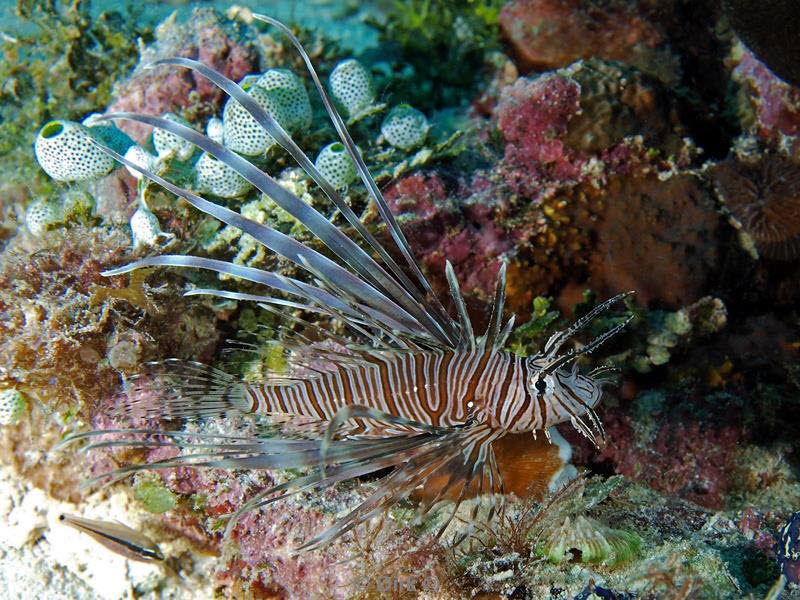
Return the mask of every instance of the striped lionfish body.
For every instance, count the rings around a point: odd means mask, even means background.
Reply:
[[[257,102],[235,83],[198,62],[181,57],[154,63],[192,69],[226,91],[283,147],[314,180],[361,239],[362,246],[248,160],[194,130],[164,118],[128,113],[107,115],[104,119],[126,119],[158,127],[194,144],[235,171],[311,231],[331,252],[325,255],[276,230],[202,198],[129,161],[95,141],[109,155],[189,202],[192,206],[252,236],[265,247],[307,271],[312,283],[220,260],[182,255],[153,256],[105,273],[114,276],[145,267],[168,266],[206,269],[257,283],[278,294],[261,295],[206,289],[187,292],[258,303],[330,344],[314,344],[301,333],[282,341],[291,368],[285,376],[266,372],[262,381],[246,383],[216,368],[171,359],[151,366],[128,383],[129,401],[117,413],[185,418],[221,415],[233,410],[274,416],[286,435],[242,436],[141,429],[91,431],[70,436],[64,443],[116,433],[115,440],[92,441],[85,449],[108,446],[159,447],[171,444],[181,452],[175,458],[120,468],[92,481],[118,479],[141,470],[176,467],[268,468],[315,467],[310,473],[260,492],[231,516],[229,532],[238,516],[293,493],[318,489],[390,467],[367,499],[325,531],[303,545],[303,550],[319,547],[383,512],[436,478],[442,489],[425,500],[418,511],[424,516],[441,498],[456,499],[456,508],[467,495],[502,502],[503,485],[492,443],[509,434],[547,432],[553,425],[568,421],[592,441],[603,430],[594,410],[601,398],[604,367],[582,375],[574,362],[617,333],[628,323],[622,322],[581,347],[561,351],[574,334],[627,293],[608,299],[568,328],[553,335],[539,354],[526,358],[503,351],[514,318],[503,322],[505,267],[500,268],[488,326],[480,336],[474,333],[452,266],[445,270],[456,317],[450,315],[431,287],[300,43],[284,25],[268,17],[253,16],[280,29],[300,52],[329,115],[391,237],[401,264],[379,243],[288,134]],[[344,324],[347,334],[339,334],[297,317],[297,309]],[[439,533],[443,532],[455,513],[455,507]],[[299,424],[305,420],[313,425],[304,431]]]
[[[287,384],[242,385],[242,407],[248,413],[301,415],[323,420],[332,420],[338,411],[349,405],[369,406],[382,412],[436,427],[456,427],[471,419],[507,433],[516,433],[543,430],[593,409],[600,400],[600,388],[589,378],[560,370],[544,381],[543,392],[534,391],[541,373],[528,359],[508,352],[477,350],[472,352],[364,353],[358,364],[342,366],[318,376]]]

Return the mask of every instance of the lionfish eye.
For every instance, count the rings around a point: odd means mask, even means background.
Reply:
[[[537,378],[535,382],[534,381],[534,386],[538,392],[543,393],[545,392],[547,388],[547,384],[545,380],[542,378]]]

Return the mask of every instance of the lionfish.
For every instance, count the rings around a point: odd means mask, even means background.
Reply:
[[[301,491],[318,491],[339,482],[378,472],[375,488],[359,505],[297,550],[317,549],[384,512],[419,489],[438,483],[417,509],[421,517],[447,497],[455,505],[436,535],[443,533],[467,497],[489,498],[488,520],[502,503],[503,483],[492,444],[508,434],[542,432],[549,442],[549,427],[567,421],[595,444],[604,431],[596,412],[609,366],[580,374],[575,361],[624,329],[630,317],[581,346],[560,352],[574,334],[631,291],[609,298],[566,329],[552,335],[538,354],[526,358],[503,350],[515,318],[503,322],[505,266],[500,267],[486,331],[476,336],[451,263],[445,271],[455,313],[454,319],[436,296],[300,42],[285,25],[267,16],[253,16],[280,29],[300,53],[328,114],[401,257],[402,266],[370,232],[284,129],[237,84],[201,63],[185,58],[169,58],[152,64],[185,67],[200,73],[238,101],[314,180],[362,240],[366,251],[322,214],[279,185],[272,177],[239,155],[190,128],[163,118],[130,113],[109,114],[102,119],[126,119],[158,127],[190,142],[229,166],[301,223],[327,247],[333,259],[276,230],[202,198],[127,160],[103,145],[105,151],[204,212],[254,237],[261,244],[310,273],[313,283],[225,261],[184,255],[155,255],[103,273],[110,277],[153,266],[201,268],[253,282],[285,294],[281,297],[199,288],[186,292],[256,302],[332,343],[321,347],[299,332],[283,342],[291,368],[305,370],[302,376],[266,374],[261,382],[246,382],[214,367],[171,359],[157,364],[129,384],[129,391],[156,391],[137,405],[136,394],[116,413],[181,418],[220,416],[233,410],[273,416],[287,427],[280,436],[229,435],[148,429],[99,430],[73,434],[63,444],[95,438],[86,448],[174,446],[182,451],[178,457],[123,467],[99,477],[115,481],[140,470],[180,466],[255,469],[314,467],[306,474],[258,493],[230,516],[228,534],[239,515]],[[343,323],[348,333],[340,335],[297,317],[298,309]],[[112,441],[95,439],[111,433],[123,436]],[[470,518],[476,520],[482,500],[473,507]],[[167,377],[153,380],[153,372]]]

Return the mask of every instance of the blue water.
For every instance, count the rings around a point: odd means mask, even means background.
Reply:
[[[140,24],[155,27],[173,12],[178,11],[178,20],[188,18],[193,7],[210,7],[224,13],[234,4],[277,18],[286,23],[300,22],[306,27],[322,31],[330,38],[355,51],[377,46],[377,33],[363,23],[367,16],[379,16],[381,2],[359,2],[355,0],[241,0],[234,2],[219,0],[204,2],[182,2],[177,0],[157,1],[148,0],[134,3],[138,7],[144,8],[138,18]],[[13,35],[23,27],[16,15],[16,0],[0,0],[0,30]],[[90,14],[97,15],[104,11],[121,10],[124,15],[127,4],[114,0],[96,0],[90,4]]]

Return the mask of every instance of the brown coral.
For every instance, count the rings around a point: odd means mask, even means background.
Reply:
[[[644,172],[625,178],[614,176],[599,193],[606,199],[607,209],[596,227],[597,245],[590,264],[590,285],[603,297],[627,290],[637,290],[637,301],[644,304],[654,301],[669,308],[678,308],[696,301],[703,295],[708,278],[716,263],[719,220],[711,201],[695,176],[689,175],[674,175],[662,182],[656,175]]]
[[[639,135],[647,148],[657,148],[666,156],[678,154],[688,133],[680,118],[677,99],[661,83],[634,67],[618,63],[591,59],[567,68],[571,77],[580,87],[580,112],[569,121],[565,143],[573,149],[590,152],[600,152],[607,151],[627,137]]]
[[[712,167],[710,173],[720,199],[754,241],[761,255],[774,260],[795,260],[800,257],[800,165],[778,154],[766,154],[752,164],[731,158]]]

